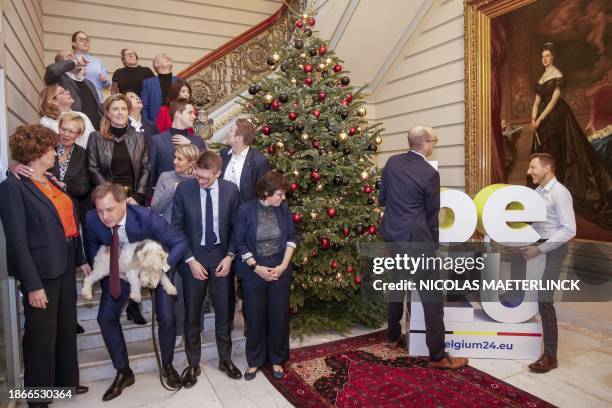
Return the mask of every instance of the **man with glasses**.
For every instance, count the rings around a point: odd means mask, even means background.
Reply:
[[[219,369],[233,379],[242,379],[242,373],[231,361],[232,339],[229,319],[230,295],[234,280],[231,264],[235,257],[232,244],[233,227],[233,218],[239,204],[239,194],[236,185],[220,178],[222,161],[218,154],[210,151],[202,152],[196,162],[196,178],[182,182],[176,188],[173,204],[172,224],[184,232],[189,242],[190,249],[185,256],[185,261],[179,267],[183,282],[185,309],[185,349],[189,365],[182,377],[183,387],[189,388],[195,385],[201,372],[200,364],[201,354],[201,313],[208,286],[210,284],[215,317],[215,332],[219,361]]]
[[[409,152],[391,156],[384,167],[381,181],[379,199],[380,204],[385,206],[384,215],[381,226],[381,234],[386,242],[401,244],[400,248],[417,246],[419,254],[425,245],[435,247],[439,241],[440,180],[439,173],[427,161],[438,141],[436,134],[431,127],[417,126],[408,131]],[[443,369],[456,369],[465,366],[468,361],[464,358],[451,357],[445,351],[445,330],[441,294],[419,292],[424,312],[426,331],[426,341],[429,352],[429,367]],[[400,322],[403,314],[403,300],[396,299],[389,303],[388,320],[388,334],[390,343],[399,342],[401,334]],[[435,271],[416,271],[415,278],[435,279]]]
[[[96,130],[100,130],[100,122],[103,115],[103,110],[98,98],[97,90],[94,84],[84,77],[87,60],[82,55],[78,57],[71,51],[60,51],[55,58],[55,62],[46,67],[44,79],[46,85],[57,84],[69,92],[73,99],[72,110],[84,113],[90,120],[93,126]]]

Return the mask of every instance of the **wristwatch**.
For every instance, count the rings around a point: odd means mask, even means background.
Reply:
[[[255,263],[251,265],[248,267],[252,270],[250,271],[255,271],[255,270],[258,265],[259,264]]]

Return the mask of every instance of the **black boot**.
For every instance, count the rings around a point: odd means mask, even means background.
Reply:
[[[116,377],[111,385],[104,394],[102,400],[107,401],[111,400],[119,396],[125,388],[130,386],[134,384],[135,380],[132,370],[128,368],[127,370],[118,371]]]
[[[139,304],[130,299],[126,308],[126,313],[128,320],[133,320],[135,324],[143,325],[147,323],[141,313]]]

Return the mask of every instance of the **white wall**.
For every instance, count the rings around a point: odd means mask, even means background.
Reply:
[[[465,184],[464,169],[464,76],[463,5],[461,0],[436,0],[377,89],[367,98],[369,105],[369,119],[382,122],[385,129],[376,162],[381,168],[390,156],[407,150],[406,134],[411,127],[417,125],[430,125],[437,131],[439,142],[431,160],[439,160],[439,168],[442,186],[463,189]]]

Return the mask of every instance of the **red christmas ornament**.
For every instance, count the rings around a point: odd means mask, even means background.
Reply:
[[[265,135],[270,135],[271,133],[271,127],[266,125],[262,127],[262,133]]]
[[[299,19],[295,22],[295,26],[300,29],[302,29],[304,25],[304,22],[300,19]]]
[[[342,71],[342,66],[339,64],[335,64],[333,68],[334,72],[337,73],[341,71]]]
[[[356,270],[355,269],[353,265],[348,265],[346,268],[346,272],[348,273],[352,273]]]
[[[326,97],[327,96],[325,92],[324,91],[320,91],[318,95],[318,97],[319,101],[323,101]]]
[[[356,276],[354,279],[354,282],[358,285],[360,285],[362,281],[361,277],[360,276]]]
[[[313,66],[310,64],[304,64],[303,70],[305,71],[303,72],[309,73],[313,72]]]
[[[345,237],[351,236],[350,235],[350,229],[347,227],[343,227],[342,232]]]
[[[337,214],[336,208],[330,207],[326,210],[327,215],[331,218],[335,217]]]
[[[310,174],[310,177],[311,181],[316,182],[318,182],[320,179],[320,174],[316,171],[313,170]]]
[[[313,139],[312,146],[313,148],[318,149],[320,148],[320,141],[315,139],[314,141]]]
[[[357,131],[355,127],[351,127],[349,130],[349,135],[351,136],[355,135]]]
[[[316,109],[312,112],[313,116],[316,116],[314,117],[319,118],[320,114],[320,111],[317,109]]]
[[[314,17],[309,17],[307,20],[308,25],[312,27],[313,26],[315,25],[316,21]]]
[[[371,194],[373,192],[373,188],[369,185],[367,185],[363,188],[363,192],[366,194]]]
[[[312,86],[313,82],[313,81],[312,77],[306,77],[304,81],[307,86]]]
[[[271,144],[267,149],[268,153],[272,155],[276,154],[275,153],[275,148],[274,144]]]
[[[320,249],[324,250],[328,250],[330,247],[330,239],[326,237],[321,237],[319,241],[319,245]]]
[[[294,182],[293,181],[290,185],[290,191],[293,192],[294,192],[300,188],[298,187],[300,187],[298,183]]]
[[[340,103],[342,106],[346,106],[348,105],[348,101],[346,99],[342,99],[340,102]]]
[[[278,100],[274,100],[271,105],[272,109],[277,110],[279,110],[281,107],[281,105],[279,101]]]
[[[368,228],[368,234],[371,235],[375,235],[377,231],[377,230],[376,226],[372,225],[371,224]]]
[[[335,259],[332,259],[331,263],[330,261],[330,266],[334,271],[338,266],[338,264],[336,260]]]
[[[325,45],[321,45],[318,50],[318,51],[320,55],[324,55],[327,51],[327,49]]]
[[[302,221],[302,217],[301,214],[297,213],[295,214],[293,214],[293,219],[294,223],[300,223]]]
[[[314,258],[318,256],[318,253],[316,249],[313,249],[311,252],[311,258]]]
[[[298,116],[296,112],[292,111],[288,113],[288,118],[293,121],[294,120],[296,120]]]
[[[352,93],[348,93],[347,97],[346,98],[350,103],[353,99],[353,97]]]

